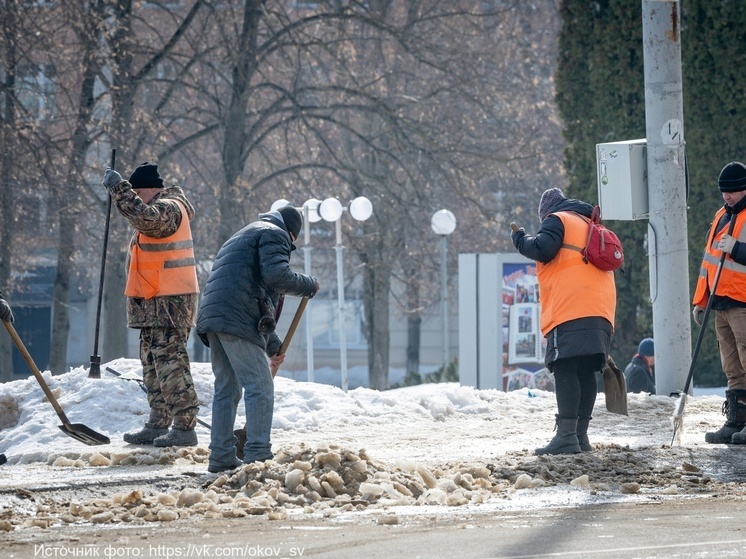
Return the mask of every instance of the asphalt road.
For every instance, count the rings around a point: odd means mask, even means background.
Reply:
[[[556,558],[589,559],[609,558],[618,559],[746,558],[746,497],[732,496],[712,496],[639,503],[618,503],[579,507],[547,508],[519,511],[474,512],[439,514],[437,508],[426,507],[420,512],[402,514],[393,508],[373,514],[355,512],[328,518],[311,518],[307,515],[281,520],[269,520],[264,516],[235,519],[209,519],[203,518],[142,526],[72,526],[25,532],[22,538],[0,535],[2,555],[10,559],[36,559],[42,557],[98,557],[185,558],[223,557],[240,558],[273,557],[355,558],[500,559]]]

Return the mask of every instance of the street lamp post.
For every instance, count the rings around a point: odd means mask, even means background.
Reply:
[[[449,358],[448,290],[447,285],[447,237],[456,230],[457,221],[453,213],[445,208],[434,213],[431,219],[431,227],[434,232],[441,237],[441,244],[440,248],[441,256],[441,305],[442,339],[442,359],[444,368],[448,363]]]
[[[304,224],[304,271],[306,275],[311,275],[311,252],[312,248],[310,238],[310,224],[315,223],[321,220],[318,210],[321,201],[312,197],[303,204]],[[314,382],[313,332],[312,330],[311,307],[312,306],[308,305],[305,312],[306,345],[307,351],[307,382]]]
[[[325,221],[335,222],[336,238],[336,246],[335,244],[337,273],[339,333],[340,349],[341,384],[344,392],[348,391],[347,359],[345,317],[345,301],[343,271],[343,253],[344,247],[342,243],[341,217],[345,209],[337,198],[327,198],[318,206],[318,212]],[[366,197],[357,197],[349,205],[348,211],[353,218],[359,221],[366,221],[372,214],[372,204]]]

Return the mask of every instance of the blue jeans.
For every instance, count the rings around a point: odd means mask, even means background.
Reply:
[[[274,396],[274,385],[265,351],[260,347],[242,338],[226,334],[208,333],[207,337],[210,344],[213,373],[215,377],[210,448],[210,464],[224,466],[233,465],[236,460],[236,438],[233,433],[238,403],[243,389],[245,406],[247,439],[244,449],[244,462],[248,463],[272,459],[270,436],[273,416]]]

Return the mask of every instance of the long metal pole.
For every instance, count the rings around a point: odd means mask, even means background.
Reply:
[[[112,198],[107,188],[107,203],[105,227],[100,269],[99,288],[98,292],[94,338],[94,346],[93,353],[90,357],[90,365],[88,378],[101,379],[100,369],[101,357],[98,352],[101,313],[107,251],[110,225],[112,202]],[[115,169],[116,159],[116,149],[111,149],[111,155],[110,166],[112,170]]]
[[[647,153],[649,224],[653,245],[649,255],[656,361],[656,394],[667,395],[679,391],[684,386],[691,361],[691,327],[689,311],[691,304],[689,293],[685,158],[680,32],[681,20],[679,0],[642,0],[642,13]]]
[[[306,345],[307,351],[307,382],[314,382],[314,366],[313,343],[313,336],[311,314],[311,305],[309,304],[306,309],[305,314]],[[304,271],[306,275],[311,275],[311,253],[312,247],[310,243],[310,231],[309,208],[306,204],[304,208]]]
[[[341,387],[344,392],[348,391],[347,355],[346,342],[345,305],[343,265],[343,252],[341,222],[341,217],[335,222],[336,232],[336,244],[335,248],[336,252],[337,276],[338,293],[339,321],[340,362],[341,370]]]
[[[441,255],[441,311],[442,333],[442,362],[444,367],[449,363],[449,332],[448,315],[449,311],[448,302],[447,275],[447,235],[441,235],[441,244],[440,249]]]

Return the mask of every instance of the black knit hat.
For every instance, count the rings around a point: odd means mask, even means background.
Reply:
[[[129,176],[129,181],[133,188],[164,188],[164,182],[158,172],[158,165],[147,162],[145,162],[137,167],[133,173]]]
[[[718,187],[721,192],[737,192],[746,190],[746,167],[743,163],[737,162],[730,162],[721,171],[718,180]]]
[[[278,210],[282,217],[288,232],[292,234],[295,239],[298,239],[303,223],[303,219],[301,213],[292,205],[288,205]]]

